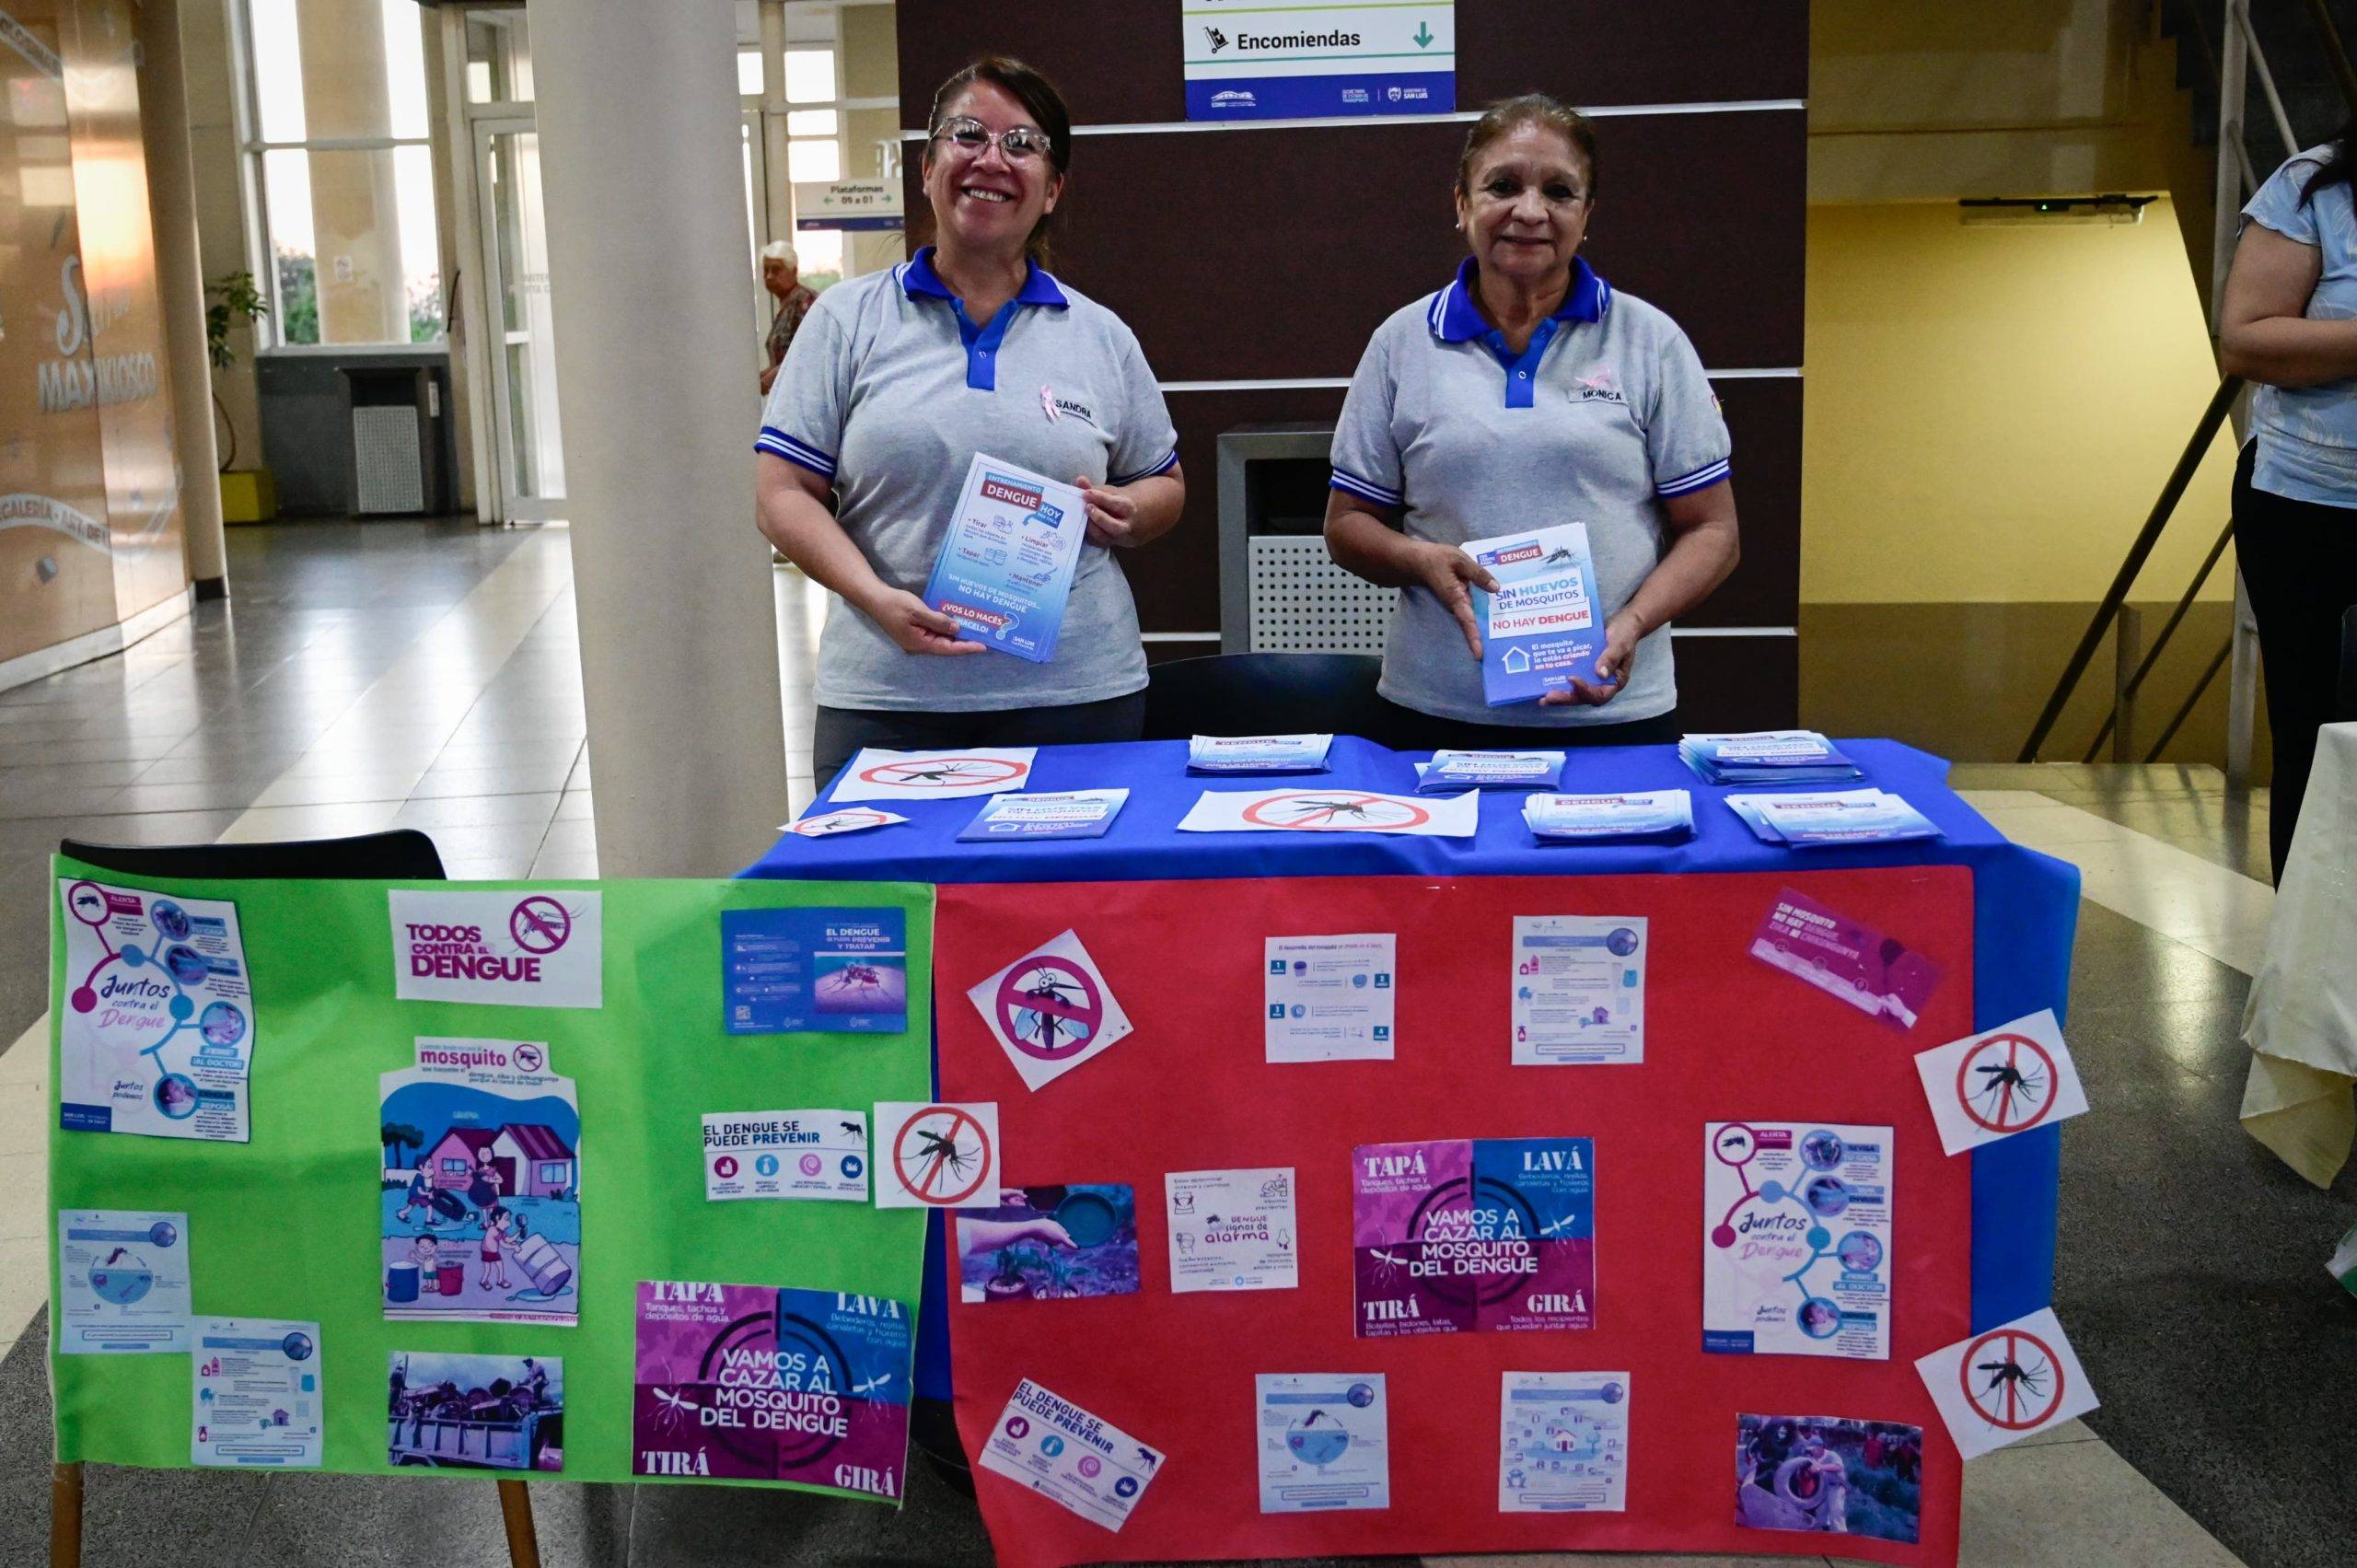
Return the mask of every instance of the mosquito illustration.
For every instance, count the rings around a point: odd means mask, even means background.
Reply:
[[[1574,553],[1565,547],[1558,546],[1546,555],[1542,563],[1549,564],[1570,562],[1575,559]]]
[[[1295,825],[1306,826],[1315,823],[1329,823],[1346,818],[1353,821],[1373,822],[1368,802],[1342,799],[1306,799],[1288,803],[1288,808],[1295,813]]]
[[[1150,1470],[1158,1466],[1159,1456],[1143,1446],[1137,1446],[1136,1450],[1141,1462]]]
[[[839,1127],[843,1132],[856,1140],[864,1142],[865,1134],[864,1126],[858,1122],[847,1121],[839,1121]]]
[[[2010,1354],[2003,1359],[1976,1364],[1975,1371],[1991,1375],[1980,1392],[1985,1396],[1992,1396],[2001,1388],[2006,1388],[2005,1403],[2009,1411],[2017,1403],[2012,1388],[2017,1388],[2033,1402],[2043,1404],[2049,1377],[2049,1366],[2043,1361],[2034,1367],[2026,1367]]]
[[[1057,1049],[1060,1034],[1081,1040],[1087,1036],[1087,1027],[1053,1010],[1054,1005],[1078,1005],[1085,997],[1084,990],[1076,982],[1058,978],[1057,971],[1042,968],[1034,971],[1017,989],[1018,994],[1039,1005],[1016,1011],[1016,1030],[1017,1037],[1036,1043],[1042,1051],[1051,1052]]]
[[[916,1162],[921,1173],[915,1186],[920,1192],[930,1191],[934,1177],[946,1167],[953,1177],[964,1178],[974,1166],[976,1154],[960,1148],[951,1137],[920,1128],[915,1133],[924,1145],[917,1152]]]
[[[555,944],[562,941],[563,933],[556,924],[536,912],[529,903],[518,907],[517,914],[536,935]]]
[[[839,993],[849,992],[869,992],[881,993],[884,988],[880,970],[875,965],[847,965],[836,973],[830,982],[830,988]]]
[[[954,784],[971,777],[975,764],[969,762],[946,762],[926,765],[903,764],[883,770],[890,775],[885,782],[905,784]]]
[[[850,1391],[854,1395],[865,1394],[887,1387],[893,1379],[893,1375],[888,1370],[868,1380],[855,1384]]]
[[[656,1414],[655,1425],[657,1432],[666,1435],[694,1417],[695,1405],[682,1394],[656,1386],[652,1390],[655,1398],[663,1408]]]
[[[102,900],[94,892],[84,892],[75,899],[76,907],[93,910],[102,908]]]
[[[2026,1106],[2035,1106],[2044,1096],[2048,1080],[2047,1073],[2034,1063],[2026,1069],[2014,1061],[1979,1065],[1972,1070],[1984,1079],[1973,1098],[1997,1100],[2008,1109],[2016,1097]]]
[[[1387,1288],[1397,1281],[1408,1266],[1410,1260],[1383,1249],[1371,1248],[1368,1254],[1376,1263],[1372,1283],[1380,1287]]]

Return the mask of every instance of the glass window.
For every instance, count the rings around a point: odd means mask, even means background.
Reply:
[[[816,136],[834,137],[840,134],[839,117],[834,110],[790,110],[787,115],[788,134],[793,137]]]
[[[832,49],[789,49],[785,54],[786,97],[791,103],[831,103],[836,98],[836,63]]]
[[[543,1185],[562,1184],[566,1177],[566,1165],[557,1162],[548,1162],[540,1167],[539,1180]]]
[[[464,1158],[446,1157],[441,1163],[441,1167],[447,1174],[465,1174],[470,1168],[469,1163]]]
[[[377,0],[377,28],[313,35],[336,24],[290,0],[245,0],[242,19],[251,87],[245,146],[256,163],[266,256],[255,260],[274,307],[266,330],[283,345],[408,343],[436,341],[443,335],[444,318],[420,9],[412,0]],[[469,29],[469,80],[494,92],[514,90],[522,61],[520,12],[493,27]],[[315,64],[331,60],[337,68],[304,74],[306,53]],[[528,95],[528,67],[523,66],[522,90]]]
[[[473,102],[530,101],[534,99],[526,15],[520,9],[469,15],[465,25],[467,99]]]
[[[756,49],[739,49],[737,55],[737,75],[739,95],[745,97],[758,97],[764,91],[764,74],[762,55]]]
[[[831,181],[842,178],[840,145],[832,140],[795,140],[789,143],[789,173],[791,180],[796,182]]]

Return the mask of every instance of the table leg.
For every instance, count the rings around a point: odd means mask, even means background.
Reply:
[[[507,1540],[512,1568],[540,1568],[540,1560],[527,1483],[522,1481],[501,1479],[496,1483]]]
[[[82,1554],[84,1468],[80,1462],[58,1463],[52,1465],[51,1568],[80,1568]]]

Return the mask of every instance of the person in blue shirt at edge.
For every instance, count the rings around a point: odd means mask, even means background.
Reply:
[[[1389,624],[1379,690],[1396,724],[1385,741],[1400,749],[1657,742],[1678,737],[1669,622],[1704,600],[1735,569],[1739,548],[1727,432],[1696,350],[1662,310],[1613,289],[1578,256],[1596,207],[1596,149],[1590,122],[1557,99],[1535,93],[1493,104],[1469,131],[1457,175],[1454,208],[1471,254],[1446,287],[1400,308],[1376,330],[1356,370],[1336,430],[1325,535],[1332,560],[1369,582],[1402,588]],[[1525,705],[1486,707],[1471,585],[1494,589],[1490,574],[1457,547],[1463,541],[1571,522],[1586,525],[1605,633],[1598,684],[1583,683]]]
[[[2316,746],[2318,726],[2335,717],[2342,615],[2357,599],[2357,211],[2356,114],[2334,142],[2299,153],[2276,170],[2249,202],[2220,308],[2220,367],[2255,383],[2232,499],[2235,540],[2261,646],[2274,760],[2270,825],[2272,869],[2280,881]]]
[[[921,170],[935,238],[902,265],[835,285],[808,309],[769,393],[756,448],[759,527],[770,542],[832,594],[819,644],[813,768],[822,785],[864,746],[912,749],[1137,739],[1143,728],[1146,666],[1131,588],[1109,549],[1145,546],[1178,522],[1185,494],[1167,409],[1133,333],[1117,316],[1045,271],[1048,235],[1066,191],[1072,140],[1067,107],[1047,78],[1014,59],[984,55],[952,75],[935,95]],[[1074,483],[1087,495],[1086,540],[1052,658],[1044,665],[995,654],[921,598],[975,452]]]

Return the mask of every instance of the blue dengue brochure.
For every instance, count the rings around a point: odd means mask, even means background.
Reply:
[[[1258,1374],[1255,1380],[1259,1429],[1260,1510],[1263,1515],[1387,1509],[1389,1505],[1387,1380],[1383,1374]]]
[[[1861,770],[1820,732],[1794,729],[1722,734],[1694,734],[1682,737],[1678,747],[1682,761],[1707,782],[1719,784],[1836,782],[1862,776]]]
[[[925,603],[960,623],[987,647],[1039,664],[1052,657],[1087,527],[1085,497],[1078,489],[979,452],[973,457],[923,597]]]
[[[1554,789],[1559,785],[1566,759],[1564,751],[1439,750],[1426,762],[1416,763],[1419,794],[1448,793],[1469,787],[1478,789]]]
[[[1193,736],[1190,741],[1189,772],[1209,773],[1273,773],[1325,772],[1332,734],[1297,734],[1244,737]]]
[[[1851,843],[1896,842],[1942,836],[1941,831],[1902,797],[1872,787],[1849,791],[1727,796],[1726,803],[1761,840],[1802,848]]]
[[[1086,839],[1104,836],[1130,793],[1125,787],[1055,792],[992,795],[958,838],[960,842],[1001,842],[1016,839]]]
[[[1535,702],[1549,691],[1567,690],[1574,679],[1597,684],[1596,661],[1606,647],[1601,613],[1596,600],[1594,567],[1585,524],[1570,523],[1466,542],[1459,547],[1499,583],[1499,592],[1473,589],[1475,611],[1483,627],[1482,677],[1486,704],[1493,707]]]
[[[733,1035],[789,1032],[895,1033],[907,1028],[905,912],[893,908],[810,907],[725,911],[721,916],[725,1028]]]
[[[1690,794],[1683,789],[1648,792],[1573,795],[1550,794],[1527,796],[1522,807],[1527,828],[1541,842],[1684,837],[1694,832]]]

